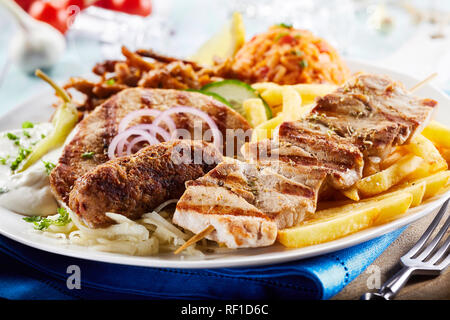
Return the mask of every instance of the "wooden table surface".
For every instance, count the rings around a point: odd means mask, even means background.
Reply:
[[[368,268],[345,288],[332,299],[339,300],[350,300],[358,299],[366,292],[376,292],[376,289],[368,289],[368,285],[373,283],[374,270],[380,270],[381,285],[400,268],[399,261],[400,257],[408,251],[416,242],[424,232],[435,216],[437,211],[419,220],[412,224],[392,243],[390,247],[377,258]],[[413,276],[405,287],[399,293],[395,299],[400,300],[450,300],[450,266],[444,273],[437,277]],[[440,225],[442,225],[448,217],[450,211],[450,207],[447,213],[441,221]],[[450,230],[448,230],[446,236],[450,236]]]

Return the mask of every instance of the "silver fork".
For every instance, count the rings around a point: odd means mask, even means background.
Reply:
[[[450,255],[448,252],[450,245],[450,235],[440,248],[436,250],[436,248],[448,229],[450,224],[450,215],[442,227],[428,245],[425,244],[433,233],[442,218],[445,214],[450,199],[447,199],[432,222],[419,240],[406,254],[402,256],[400,260],[402,267],[399,271],[386,282],[382,286],[377,293],[366,293],[359,299],[364,300],[389,300],[393,298],[407,282],[411,275],[439,275],[450,265]],[[443,259],[446,253],[448,255]]]

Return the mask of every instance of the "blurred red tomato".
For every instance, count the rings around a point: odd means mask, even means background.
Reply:
[[[22,7],[23,10],[28,11],[31,5],[35,0],[15,0],[15,1],[18,5]]]
[[[94,6],[100,7],[106,9],[111,10],[113,5],[112,4],[112,0],[99,0],[94,3]]]
[[[150,15],[152,11],[152,7],[151,0],[100,0],[95,2],[95,6],[98,6],[107,9],[126,13],[135,15],[146,16]]]
[[[53,3],[58,7],[62,9],[66,9],[70,7],[71,6],[77,6],[80,10],[80,11],[86,8],[87,7],[87,3],[86,5],[85,0],[52,0]]]
[[[151,0],[112,0],[113,3],[115,8],[117,8],[116,10],[130,14],[144,16],[144,17],[150,15],[152,11],[152,7]]]
[[[29,9],[29,14],[34,18],[41,21],[45,22],[49,24],[58,30],[62,33],[66,32],[68,28],[68,24],[67,21],[68,15],[65,9],[59,8],[55,3],[47,1],[38,1],[33,2]]]

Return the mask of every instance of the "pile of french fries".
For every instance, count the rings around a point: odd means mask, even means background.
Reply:
[[[351,188],[337,192],[336,200],[323,202],[319,201],[317,212],[299,225],[278,231],[278,241],[287,247],[296,248],[327,242],[343,237],[369,227],[386,223],[405,215],[408,209],[420,205],[427,199],[449,190],[450,171],[447,170],[450,162],[450,128],[432,120],[421,134],[415,136],[410,143],[399,147],[385,159],[376,164],[369,162],[364,169],[364,177]],[[271,138],[273,133],[282,122],[298,120],[310,111],[316,97],[325,95],[335,90],[335,85],[312,85],[306,84],[283,86],[272,83],[257,83],[252,86],[270,106],[274,115],[270,120],[265,119],[261,110],[258,111],[261,116],[252,118],[254,127],[252,141],[258,141],[267,138]],[[255,101],[245,102],[249,113],[257,105],[253,110],[261,109],[262,103]]]
[[[271,138],[273,133],[280,124],[284,121],[293,121],[301,119],[304,115],[308,114],[313,106],[316,97],[323,96],[334,91],[337,87],[333,85],[299,84],[295,85],[288,85],[282,86],[274,83],[266,82],[253,84],[252,87],[259,93],[261,97],[271,107],[273,118],[269,120],[259,117],[257,121],[251,121],[257,117],[250,116],[251,122],[253,128],[252,142],[262,140],[267,138]],[[251,114],[256,113],[257,108],[251,109],[245,105],[252,103],[254,107],[256,98],[251,101],[245,101],[244,104],[247,114]]]

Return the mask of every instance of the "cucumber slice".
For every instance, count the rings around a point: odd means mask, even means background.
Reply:
[[[233,108],[230,102],[218,94],[213,92],[209,92],[201,90],[191,89],[186,89],[185,91],[201,93],[205,95],[210,96],[228,106],[232,108]]]
[[[259,95],[257,91],[253,89],[249,84],[233,79],[229,79],[225,80],[208,84],[202,87],[201,91],[217,94],[226,99],[230,103],[232,108],[245,117],[245,111],[243,107],[243,102],[248,99],[253,98],[259,98],[263,101],[266,111],[268,120],[272,118],[272,113],[270,108],[267,104]]]

